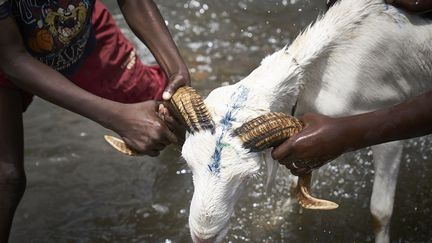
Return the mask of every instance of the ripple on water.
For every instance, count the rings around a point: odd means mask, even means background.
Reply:
[[[89,121],[36,99],[29,111],[25,113],[26,143],[26,167],[28,179],[28,188],[17,213],[11,237],[11,242],[190,242],[187,218],[193,190],[190,170],[179,158],[179,151],[171,147],[155,160],[147,157],[133,158],[121,156],[113,151],[103,142],[102,137],[107,131]],[[238,1],[218,0],[199,1],[195,0],[158,0],[162,13],[175,40],[192,74],[194,86],[204,95],[217,86],[234,83],[247,75],[267,55],[289,43],[324,7],[324,1],[276,0],[242,0]],[[330,212],[320,212],[301,209],[292,195],[293,179],[285,169],[280,169],[275,185],[270,192],[265,193],[265,173],[248,183],[246,192],[239,200],[226,242],[369,242],[373,240],[368,207],[374,173],[371,161],[371,149],[345,155],[314,174],[313,189],[315,195],[340,203],[340,208]],[[395,212],[392,218],[392,240],[404,242],[428,242],[432,237],[431,226],[432,188],[431,137],[426,137],[406,141],[396,197]],[[114,0],[105,0],[126,35],[135,42],[141,58],[148,63],[154,60],[147,49],[127,29]]]

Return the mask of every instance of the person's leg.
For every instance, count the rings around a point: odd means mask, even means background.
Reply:
[[[23,134],[22,111],[22,97],[19,90],[4,88],[0,86],[0,242],[7,242],[14,214],[17,206],[25,190],[26,181],[23,163]]]

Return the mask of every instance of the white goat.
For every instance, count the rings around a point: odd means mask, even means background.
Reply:
[[[182,150],[182,154],[193,173],[194,192],[190,208],[189,223],[192,237],[195,242],[221,242],[228,231],[228,223],[234,207],[246,181],[258,173],[263,156],[261,152],[252,152],[244,147],[240,138],[233,135],[233,131],[249,120],[272,111],[291,113],[296,103],[295,115],[300,115],[306,112],[314,112],[332,116],[346,116],[374,110],[401,102],[407,98],[432,88],[432,26],[429,21],[410,15],[383,3],[383,0],[343,0],[338,2],[323,16],[296,38],[292,44],[264,59],[259,67],[244,79],[233,85],[219,88],[210,93],[205,101],[208,111],[200,104],[191,110],[201,114],[190,114],[192,118],[185,118],[190,128]],[[376,220],[376,242],[389,242],[389,224],[392,213],[397,176],[401,160],[402,142],[393,142],[372,147],[375,166],[375,177],[371,201],[371,212]],[[271,172],[269,177],[274,176],[275,161],[266,160]]]
[[[315,112],[331,116],[343,116],[367,112],[398,103],[410,97],[432,88],[432,27],[427,20],[412,16],[384,3],[380,0],[343,0],[334,5],[326,14],[294,40],[292,44],[264,59],[259,67],[244,79],[233,85],[219,88],[211,92],[205,101],[215,125],[215,131],[203,130],[188,134],[181,153],[192,170],[195,189],[191,203],[189,221],[192,237],[195,242],[220,242],[227,233],[227,226],[235,204],[247,179],[253,177],[260,168],[262,157],[260,153],[253,153],[243,147],[239,138],[232,135],[232,131],[253,118],[274,111],[291,112],[297,102],[295,114],[299,115],[306,112]],[[402,145],[399,141],[372,147],[375,166],[375,177],[371,202],[371,212],[377,222],[376,242],[389,242],[389,221],[392,213],[397,176],[401,159]]]

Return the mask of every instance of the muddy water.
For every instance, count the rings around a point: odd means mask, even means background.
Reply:
[[[43,242],[190,242],[187,220],[188,208],[193,190],[190,171],[179,157],[178,149],[174,147],[167,148],[159,158],[128,158],[113,151],[103,142],[102,135],[108,132],[96,124],[41,100],[37,98],[25,115],[25,152],[28,187],[15,219],[11,239],[13,243]],[[230,1],[226,0],[186,1],[157,0],[157,2],[192,73],[194,86],[203,94],[218,86],[235,82],[249,73],[267,55],[289,43],[303,27],[313,20],[324,8],[324,1],[272,0],[252,0]],[[316,177],[315,188],[317,194],[337,201],[341,206],[337,211],[327,212],[302,211],[296,203],[288,200],[292,195],[286,171],[282,171],[273,190],[266,194],[263,187],[265,174],[250,183],[239,203],[226,242],[373,242],[370,216],[368,207],[374,171],[369,149],[347,155],[321,170]],[[397,191],[391,234],[393,242],[430,242],[432,238],[431,224],[432,194],[431,138],[425,138],[406,141]],[[113,0],[105,0],[107,4],[127,35],[132,38]],[[152,59],[145,48],[137,44],[143,58],[149,63]]]

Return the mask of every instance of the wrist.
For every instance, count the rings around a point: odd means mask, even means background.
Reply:
[[[95,111],[93,116],[91,119],[96,122],[102,126],[106,128],[114,131],[117,132],[117,130],[118,124],[121,119],[119,118],[122,116],[122,112],[125,109],[124,104],[104,99],[104,104],[101,105],[98,110]]]
[[[168,79],[171,80],[175,79],[175,78],[179,77],[183,79],[190,80],[190,74],[186,66],[184,64],[178,67],[173,71],[169,72]]]

